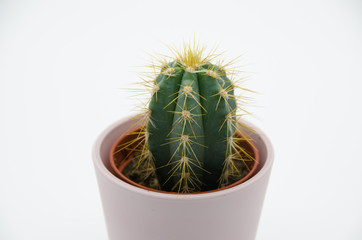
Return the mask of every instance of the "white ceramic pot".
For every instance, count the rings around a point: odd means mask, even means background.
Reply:
[[[259,220],[273,161],[273,151],[270,141],[260,130],[249,124],[255,131],[255,133],[249,133],[254,140],[260,155],[260,168],[257,174],[242,184],[222,191],[189,195],[183,195],[159,193],[138,188],[120,180],[113,174],[109,162],[109,152],[113,144],[119,136],[136,122],[129,119],[124,121],[118,121],[106,129],[97,139],[93,148],[93,159],[108,232],[109,240],[233,240],[254,240],[256,235]]]

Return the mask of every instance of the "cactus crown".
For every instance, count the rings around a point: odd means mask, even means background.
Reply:
[[[220,56],[214,48],[206,53],[206,48],[194,43],[192,44],[184,44],[182,51],[170,46],[173,57],[164,57],[158,58],[157,63],[151,65],[157,75],[143,81],[142,85],[146,86],[151,94],[151,98],[147,101],[147,110],[138,116],[139,121],[144,121],[144,127],[137,134],[138,147],[133,149],[139,149],[136,159],[135,169],[145,173],[145,177],[152,175],[157,177],[160,189],[168,191],[183,192],[185,193],[210,190],[225,186],[241,178],[248,170],[247,161],[254,161],[251,153],[240,146],[239,141],[246,141],[251,143],[248,137],[238,130],[237,113],[239,109],[242,115],[249,113],[241,108],[248,99],[244,97],[237,97],[234,92],[235,88],[246,90],[238,85],[238,81],[234,80],[236,71],[226,70],[234,61],[226,63],[220,61],[216,64],[211,64]]]

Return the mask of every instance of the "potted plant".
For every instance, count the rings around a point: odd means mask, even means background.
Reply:
[[[171,60],[162,59],[158,65],[154,66],[158,72],[157,76],[144,84],[150,88],[151,96],[146,111],[126,120],[117,122],[104,131],[97,140],[93,149],[93,158],[100,191],[110,240],[122,239],[133,240],[230,239],[253,240],[255,236],[273,160],[273,154],[270,142],[260,130],[248,123],[238,119],[237,110],[246,112],[238,102],[234,92],[236,88],[247,91],[230,78],[231,72],[227,71],[228,65],[220,63],[211,64],[218,55],[213,51],[205,55],[204,49],[195,44],[189,44],[179,51],[174,50],[175,58]]]

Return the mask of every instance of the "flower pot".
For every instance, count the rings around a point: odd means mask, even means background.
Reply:
[[[171,194],[152,191],[134,186],[117,178],[110,164],[109,153],[115,141],[134,124],[135,120],[129,119],[122,121],[118,121],[106,129],[98,138],[93,147],[93,159],[104,211],[108,234],[110,240],[218,240],[254,240],[260,216],[273,161],[273,150],[270,142],[260,130],[247,123],[243,122],[255,131],[249,133],[254,141],[259,153],[259,162],[257,173],[246,182],[221,191],[197,194]]]
[[[120,145],[126,145],[130,142],[133,142],[137,135],[131,133],[136,133],[141,131],[141,127],[133,127],[126,132],[121,135],[115,142],[112,147],[109,155],[110,163],[112,170],[116,175],[119,178],[124,181],[140,188],[146,189],[146,190],[166,193],[183,194],[198,194],[219,191],[238,185],[244,182],[250,178],[256,173],[258,168],[259,158],[258,150],[252,145],[246,141],[239,143],[241,148],[246,149],[250,152],[253,157],[253,161],[246,161],[245,163],[250,171],[238,180],[224,187],[213,190],[191,193],[186,193],[168,192],[147,187],[133,181],[125,176],[123,172],[126,168],[131,163],[133,159],[133,155],[129,155],[126,150],[121,151],[117,150]],[[242,138],[242,135],[238,132],[235,133],[238,138]],[[135,141],[134,145],[139,145]]]

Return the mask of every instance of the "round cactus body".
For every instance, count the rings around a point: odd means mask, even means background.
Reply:
[[[228,176],[238,171],[233,162],[236,156],[233,152],[236,127],[236,102],[233,83],[228,78],[223,68],[210,63],[208,58],[203,58],[195,51],[186,51],[174,61],[166,64],[165,63],[153,84],[152,98],[150,102],[146,135],[149,152],[154,160],[157,175],[162,189],[167,191],[186,192],[215,189],[228,184]]]
[[[254,160],[253,155],[239,144],[245,140],[252,149],[253,144],[245,134],[239,128],[236,118],[238,109],[248,114],[237,102],[245,103],[246,97],[236,97],[234,93],[235,88],[249,91],[239,86],[236,82],[230,79],[230,71],[225,70],[230,63],[226,64],[221,63],[215,64],[210,63],[220,54],[215,54],[215,50],[204,56],[204,49],[194,45],[185,45],[181,52],[171,48],[175,55],[172,61],[161,60],[161,64],[151,66],[159,72],[149,80],[145,80],[141,84],[151,91],[151,97],[148,101],[146,111],[138,115],[137,125],[142,125],[141,129],[132,133],[135,138],[123,144],[118,151],[126,150],[128,158],[132,154],[136,159],[127,173],[130,179],[143,179],[142,182],[152,182],[152,188],[160,189],[165,191],[183,193],[206,191],[224,187],[239,180],[249,172],[249,165],[245,162]]]

